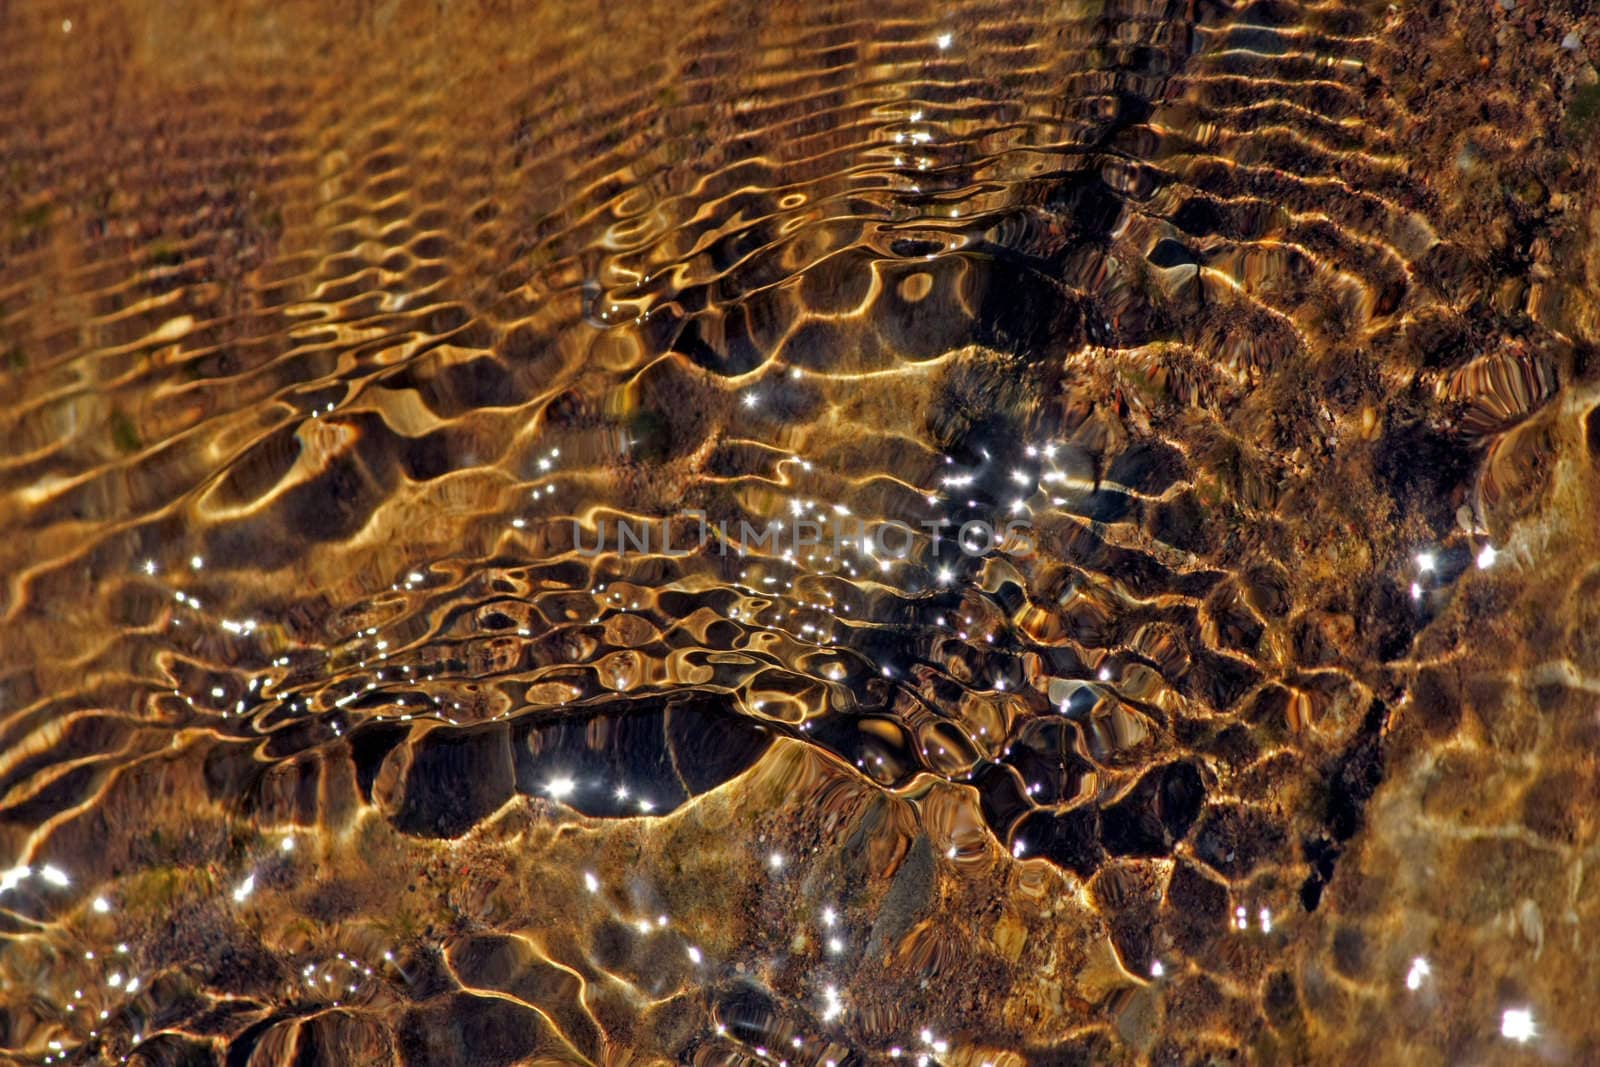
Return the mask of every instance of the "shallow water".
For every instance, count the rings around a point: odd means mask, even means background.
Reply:
[[[1189,3],[640,4],[627,6],[173,4],[0,8],[0,774],[0,1047],[11,1062],[185,1064],[842,1063],[1587,1062],[1600,1056],[1595,973],[1599,515],[1594,24],[1560,9]]]

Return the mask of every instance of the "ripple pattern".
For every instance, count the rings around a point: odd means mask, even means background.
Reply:
[[[796,1065],[1291,1062],[1504,1056],[1500,1001],[1533,1001],[1573,1057],[1600,1048],[1578,1000],[1592,974],[1594,741],[1597,389],[1592,137],[1592,19],[1555,7],[1530,30],[1497,7],[1401,11],[1371,2],[739,3],[509,6],[104,5],[80,14],[19,2],[0,27],[0,530],[0,1048],[17,1062]],[[1414,994],[1447,1008],[1416,1022]]]

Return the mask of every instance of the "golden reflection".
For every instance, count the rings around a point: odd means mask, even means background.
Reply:
[[[8,8],[0,50],[0,652],[0,1058],[26,1063],[731,1063],[1009,1067],[1058,1062],[1582,1061],[1593,1046],[1594,865],[1600,418],[1592,203],[1600,35],[1575,9],[1103,2],[871,9],[847,3],[598,7],[562,2],[534,7],[375,5],[340,13],[260,4]]]

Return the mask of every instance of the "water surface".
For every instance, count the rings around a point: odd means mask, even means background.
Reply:
[[[1258,3],[502,4],[0,5],[0,1047],[15,1062],[182,1064],[843,1063],[1586,1062],[1600,1055],[1594,1018],[1600,657],[1594,200],[1597,28],[1562,9]],[[627,526],[670,534],[673,551],[618,544]],[[1013,532],[964,546],[961,527]]]

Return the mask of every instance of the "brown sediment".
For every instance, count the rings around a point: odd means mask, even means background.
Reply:
[[[8,11],[0,44],[0,527],[0,1047],[19,1062],[780,1063],[1337,1062],[1592,1059],[1596,706],[1596,448],[1595,25],[1577,6],[1123,3],[884,6],[364,7],[342,16],[278,6]],[[886,562],[849,538],[800,547],[756,534],[801,520],[911,526],[911,558]],[[617,523],[669,520],[681,546],[702,520],[735,533],[680,554],[616,551]],[[1030,536],[969,556],[954,531],[1022,516]]]

